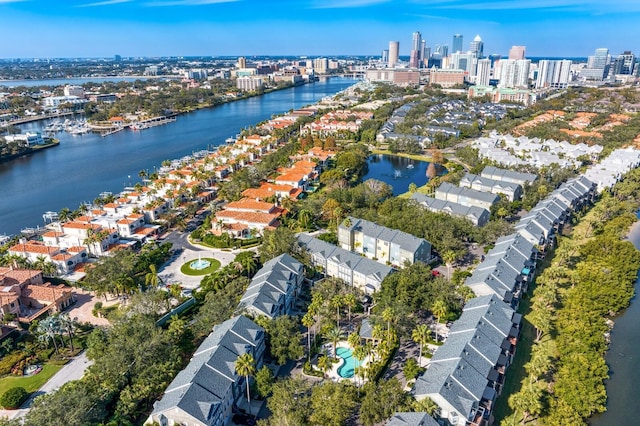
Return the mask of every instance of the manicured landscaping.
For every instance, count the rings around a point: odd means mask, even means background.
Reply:
[[[210,263],[208,267],[201,269],[195,269],[190,266],[194,262],[198,262],[199,259],[191,259],[181,266],[180,270],[183,274],[191,276],[207,275],[212,273],[219,269],[221,265],[219,261],[213,258],[201,258],[200,260],[209,262]]]
[[[21,376],[8,376],[0,379],[0,396],[8,390],[15,387],[22,387],[29,393],[37,391],[41,387],[56,373],[63,367],[61,365],[45,364],[42,369],[38,374],[29,377]]]

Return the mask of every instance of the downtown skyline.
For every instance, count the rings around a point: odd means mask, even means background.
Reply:
[[[364,55],[379,56],[390,40],[400,41],[400,56],[408,56],[411,48],[411,33],[419,31],[432,49],[437,44],[450,45],[454,33],[464,34],[464,50],[477,33],[485,43],[485,54],[506,54],[512,45],[527,45],[527,56],[586,56],[599,47],[607,47],[613,55],[626,50],[638,51],[640,3],[628,0],[617,0],[604,4],[596,1],[559,0],[468,1],[454,0],[282,0],[268,2],[256,0],[74,0],[61,3],[42,0],[0,0],[0,38],[10,41],[0,46],[0,58],[66,57],[151,56],[315,55]]]

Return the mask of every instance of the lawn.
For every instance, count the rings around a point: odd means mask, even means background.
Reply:
[[[192,259],[188,261],[181,266],[180,270],[183,274],[191,276],[196,276],[210,274],[214,272],[220,268],[221,264],[219,261],[213,258],[202,258],[201,260],[210,262],[210,265],[206,268],[198,270],[191,268],[190,265],[193,262],[199,259]]]
[[[45,364],[40,372],[33,376],[26,377],[10,376],[0,379],[0,395],[5,393],[9,389],[15,387],[23,387],[27,392],[31,393],[39,389],[56,373],[63,367],[59,365],[49,364]]]

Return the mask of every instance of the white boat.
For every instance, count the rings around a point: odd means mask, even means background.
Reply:
[[[148,127],[148,125],[144,123],[136,122],[137,123],[133,123],[129,126],[131,130],[137,131],[145,129],[149,128]]]

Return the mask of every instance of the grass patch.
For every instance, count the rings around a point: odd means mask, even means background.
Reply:
[[[210,262],[210,266],[206,268],[199,270],[191,268],[190,264],[198,259],[194,259],[190,260],[181,266],[180,270],[183,274],[191,276],[197,276],[210,274],[214,272],[220,268],[221,264],[219,261],[213,258],[203,258],[201,259]]]
[[[9,389],[15,387],[23,387],[27,392],[31,393],[36,391],[42,387],[50,378],[62,368],[62,366],[47,363],[39,373],[33,376],[26,377],[22,376],[10,376],[0,379],[0,395],[4,394]]]

